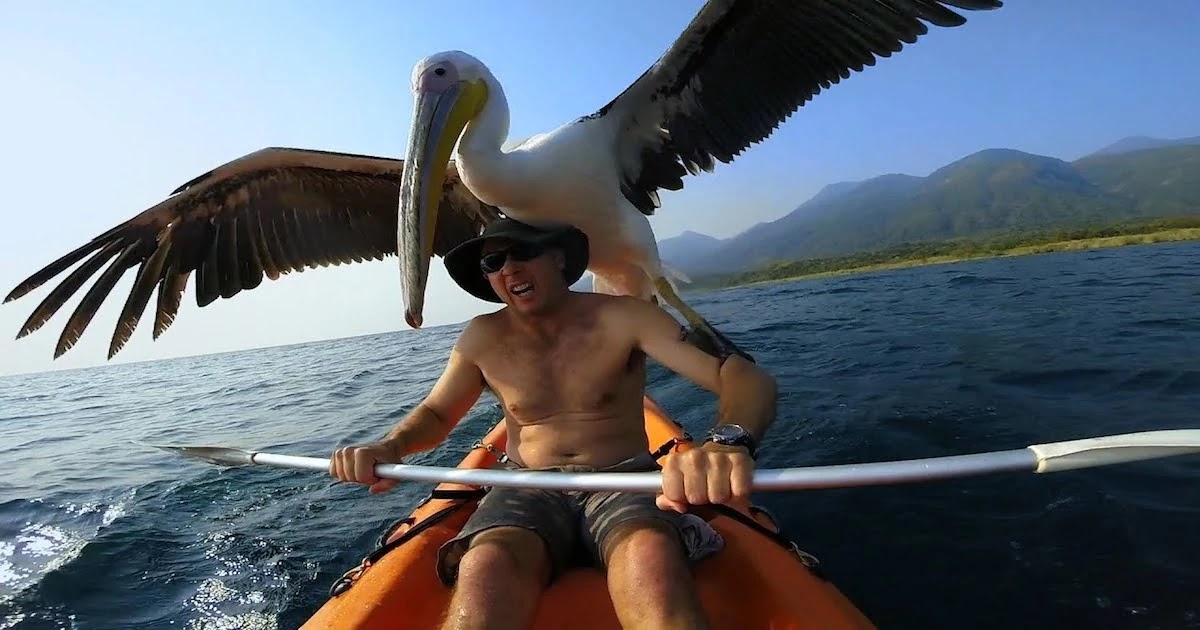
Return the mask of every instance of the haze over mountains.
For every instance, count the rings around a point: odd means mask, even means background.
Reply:
[[[752,269],[772,262],[846,255],[914,242],[946,240],[1024,230],[1069,227],[1153,217],[1200,215],[1200,140],[1200,136],[1180,139],[1125,138],[1074,161],[1000,148],[984,149],[945,166],[924,177],[890,173],[860,182],[841,182],[830,185],[783,217],[754,226],[732,238],[720,239],[692,231],[659,242],[663,260],[694,277]]]

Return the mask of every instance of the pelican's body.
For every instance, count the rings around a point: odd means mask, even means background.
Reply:
[[[414,112],[405,160],[297,149],[265,149],[229,162],[184,184],[168,198],[47,265],[17,286],[4,301],[16,300],[77,262],[85,261],[47,295],[25,322],[18,338],[39,329],[89,277],[108,264],[65,325],[55,351],[56,358],[73,346],[124,272],[136,265],[139,271],[108,348],[110,358],[124,346],[157,288],[155,338],[171,325],[192,273],[199,307],[293,271],[398,254],[407,323],[421,327],[429,259],[474,236],[501,214],[536,226],[574,225],[588,236],[594,291],[658,300],[679,310],[693,327],[693,340],[709,351],[744,354],[676,295],[672,272],[661,262],[649,218],[659,205],[658,189],[679,190],[686,175],[710,170],[763,139],[814,95],[927,33],[927,23],[954,28],[966,20],[943,5],[973,10],[998,8],[1000,0],[825,0],[821,4],[788,0],[709,0],[660,59],[603,108],[504,151],[509,129],[509,107],[501,84],[480,60],[455,50],[422,59],[413,69]]]
[[[621,180],[618,160],[613,158],[621,145],[619,119],[611,116],[595,116],[571,121],[551,131],[533,137],[507,151],[502,148],[507,139],[510,114],[502,84],[480,60],[460,51],[449,51],[419,61],[413,72],[414,90],[420,95],[425,74],[450,67],[461,80],[479,82],[486,97],[474,117],[466,120],[452,154],[462,184],[480,201],[495,207],[509,217],[539,227],[571,225],[586,233],[589,241],[589,269],[593,274],[594,292],[669,300],[659,294],[655,279],[669,276],[659,257],[656,238],[647,216],[634,207],[620,192]],[[424,144],[412,145],[406,163],[424,165]],[[414,121],[414,127],[427,123],[418,116]],[[452,135],[458,130],[451,127],[443,131]],[[423,137],[415,128],[411,138]],[[401,210],[420,214],[420,208]],[[411,244],[414,249],[421,249],[415,239]],[[443,107],[452,107],[452,102],[443,102]],[[429,81],[442,83],[436,76]],[[419,312],[412,319],[420,322]]]
[[[502,112],[505,120],[504,100],[489,100],[479,121],[478,136],[472,136],[474,122],[469,124],[454,155],[462,183],[483,202],[496,207],[508,217],[543,228],[571,224],[587,234],[589,241],[589,269],[594,275],[594,291],[650,299],[656,292],[653,279],[664,274],[650,220],[620,194],[620,179],[609,147],[616,144],[617,130],[612,128],[612,119],[599,118],[578,120],[533,138],[504,153],[494,141],[483,147],[479,138],[496,139],[486,126],[493,123],[492,110]]]

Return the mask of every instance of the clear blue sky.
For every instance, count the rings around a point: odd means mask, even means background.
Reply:
[[[220,163],[268,145],[291,146],[398,156],[404,148],[411,107],[409,72],[417,58],[444,49],[464,49],[488,63],[507,90],[515,139],[546,130],[603,105],[653,62],[699,8],[701,1],[610,0],[605,2],[318,2],[308,1],[142,2],[5,3],[0,20],[0,67],[5,96],[0,101],[0,186],[3,191],[0,288],[4,294],[28,273],[159,200],[180,183]],[[1001,146],[1072,159],[1129,134],[1174,137],[1199,134],[1200,3],[1193,0],[1012,0],[998,12],[972,14],[961,29],[935,30],[920,43],[817,96],[772,137],[717,173],[689,179],[685,191],[667,194],[653,224],[661,239],[706,222],[702,230],[723,237],[784,214],[828,183],[896,172],[920,175],[981,148]],[[180,317],[164,337],[151,344],[148,318],[116,361],[149,359],[404,329],[395,259],[380,263],[303,273],[199,310],[189,290]],[[77,298],[36,335],[14,342],[15,332],[49,287],[0,308],[0,374],[100,364],[131,280],[125,279],[75,350],[51,364],[53,345]],[[465,296],[453,287],[437,263],[432,281],[429,325],[452,323],[495,308]]]

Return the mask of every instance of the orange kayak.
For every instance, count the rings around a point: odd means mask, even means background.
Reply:
[[[781,535],[777,524],[764,510],[751,506],[746,510],[710,506],[694,511],[708,520],[725,539],[725,549],[697,564],[694,574],[705,608],[715,629],[874,628],[873,624],[832,584],[821,577],[814,559]],[[383,545],[334,584],[330,598],[303,626],[304,630],[339,629],[409,628],[426,630],[439,626],[451,593],[436,576],[435,561],[438,548],[457,533],[472,512],[483,491],[475,487],[446,483],[438,485],[427,499],[388,533]],[[580,628],[619,629],[603,574],[597,569],[579,566],[569,570],[546,589],[536,615],[534,629]],[[652,447],[671,448],[672,442],[684,436],[683,428],[672,420],[647,396],[644,403],[646,432]],[[481,446],[469,451],[459,468],[489,468],[498,462],[494,452]],[[479,443],[503,451],[506,434],[502,420]],[[676,451],[691,447],[686,441],[672,446]]]

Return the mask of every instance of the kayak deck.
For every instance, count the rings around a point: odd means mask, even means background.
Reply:
[[[870,621],[832,584],[806,563],[810,557],[781,535],[774,520],[760,509],[737,510],[723,506],[695,508],[725,539],[725,549],[695,565],[694,576],[704,608],[714,628],[746,629],[761,628],[874,628]],[[469,486],[446,483],[438,485],[427,499],[387,534],[387,544],[338,581],[329,600],[302,626],[306,630],[329,628],[437,628],[452,594],[438,579],[435,567],[438,548],[457,533],[471,514],[483,490]],[[603,572],[591,567],[573,567],[548,587],[538,607],[533,628],[619,629]],[[644,400],[646,431],[652,449],[683,436],[683,428],[671,420],[648,396]],[[460,462],[459,468],[488,468],[497,462],[496,456],[486,448],[474,448]],[[506,433],[502,420],[480,442],[504,450]],[[691,447],[685,442],[677,450]]]

